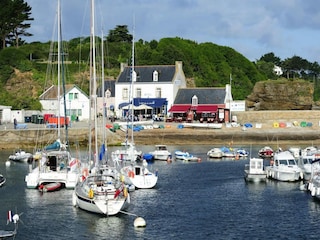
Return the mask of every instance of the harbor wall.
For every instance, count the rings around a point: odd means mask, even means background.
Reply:
[[[232,116],[237,116],[237,122],[242,124],[249,123],[253,124],[258,123],[266,124],[272,126],[274,122],[284,122],[288,123],[288,122],[292,123],[296,121],[296,122],[300,123],[304,121],[305,122],[311,122],[313,127],[319,127],[320,114],[320,110],[302,110],[290,111],[280,110],[278,111],[254,111],[236,112],[232,112]]]

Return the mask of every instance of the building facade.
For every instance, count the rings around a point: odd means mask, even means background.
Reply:
[[[132,102],[136,107],[143,104],[152,107],[152,114],[161,115],[166,115],[168,111],[168,106],[172,105],[179,89],[186,88],[186,81],[182,66],[182,61],[176,61],[174,65],[163,65],[141,66],[135,66],[134,68],[127,66],[122,66],[120,74],[115,84],[115,111],[118,117],[124,117],[125,112],[123,108]],[[131,73],[133,68],[135,73],[131,74]]]
[[[53,85],[43,93],[41,94],[39,98],[42,105],[43,113],[48,113],[53,114],[57,116],[65,116],[69,117],[71,121],[78,120],[80,121],[85,120],[89,120],[90,112],[89,102],[89,98],[80,88],[75,85],[65,85],[65,94],[63,94],[63,90],[61,86],[59,91],[57,86]]]

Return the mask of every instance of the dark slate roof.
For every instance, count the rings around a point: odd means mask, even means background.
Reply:
[[[52,85],[51,87],[47,89],[44,93],[42,93],[39,97],[40,100],[50,100],[57,99],[58,91],[58,86],[56,85]],[[84,92],[75,85],[73,84],[68,84],[66,85],[65,86],[65,92],[67,93],[72,89],[75,87],[80,91],[87,96]],[[63,96],[63,86],[60,85],[60,96]]]
[[[158,82],[172,82],[175,72],[175,65],[151,65],[149,66],[135,66],[134,69],[137,75],[137,82],[153,82],[153,72],[156,70],[158,73]],[[123,72],[121,72],[118,78],[117,82],[120,83],[126,83],[130,82],[130,80],[131,66],[129,66],[124,68]]]
[[[191,104],[192,102],[192,98],[195,94],[196,95],[198,99],[198,104],[224,104],[225,97],[226,93],[226,90],[223,86],[222,88],[187,88],[179,89],[173,104]]]
[[[104,83],[105,85],[104,86],[105,92],[108,88],[110,90],[111,94],[110,98],[111,97],[115,97],[115,84],[116,80],[105,80]],[[99,87],[97,90],[97,95],[98,97],[102,97],[102,87]]]

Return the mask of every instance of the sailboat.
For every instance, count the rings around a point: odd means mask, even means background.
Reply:
[[[133,106],[131,103],[130,115],[131,113],[131,141],[129,144],[128,137],[128,133],[127,131],[125,145],[126,149],[120,154],[125,156],[125,158],[119,158],[119,155],[116,151],[112,153],[115,162],[121,161],[120,166],[121,166],[120,173],[124,176],[124,180],[126,184],[135,186],[135,188],[145,189],[154,188],[158,180],[158,170],[154,173],[147,168],[148,164],[146,160],[140,158],[142,158],[142,152],[137,151],[134,144],[133,129]],[[130,80],[131,78],[130,89],[130,97],[133,93],[133,85],[136,80],[136,73],[134,69],[134,35],[133,33],[132,46],[132,55],[133,53],[132,60],[131,73]],[[130,161],[129,166],[125,161]],[[137,160],[140,162],[142,161],[142,164],[138,164]],[[138,156],[137,153],[141,153]],[[128,132],[128,126],[127,129]]]
[[[25,180],[27,188],[35,188],[46,189],[45,185],[55,183],[59,188],[64,187],[70,189],[74,189],[80,173],[80,162],[78,159],[71,157],[70,151],[68,149],[68,125],[60,123],[61,120],[60,115],[60,84],[62,75],[61,66],[63,67],[62,49],[61,44],[62,40],[61,35],[61,13],[60,0],[58,0],[58,32],[58,45],[57,49],[58,67],[57,75],[58,79],[57,97],[58,105],[58,118],[59,118],[57,131],[58,135],[57,139],[54,143],[43,148],[40,154],[39,164],[32,169],[32,165],[30,165],[30,172],[26,175]],[[66,135],[65,133],[66,138],[65,143],[61,142],[60,124],[65,125]],[[64,96],[64,111],[66,114],[66,106],[65,93]],[[62,78],[63,86],[64,90],[64,81]]]
[[[96,71],[96,65],[95,36],[94,25],[95,5],[94,0],[91,0],[91,51],[90,64],[91,68],[90,72],[92,76],[90,79],[92,87],[91,92],[92,101],[90,101],[94,111],[93,117],[94,119],[94,144],[91,137],[89,137],[89,158],[91,158],[91,151],[93,146],[95,147],[94,162],[94,166],[90,171],[90,175],[82,177],[82,181],[79,181],[76,186],[73,195],[73,205],[78,207],[83,210],[94,213],[110,216],[116,215],[127,208],[130,202],[130,196],[125,185],[121,180],[119,172],[114,168],[101,163],[103,155],[105,154],[105,149],[103,143],[98,155],[98,137],[97,111],[96,86],[97,82]],[[91,136],[91,126],[89,132],[89,136]]]

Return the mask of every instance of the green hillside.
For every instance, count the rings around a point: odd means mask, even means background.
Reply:
[[[269,79],[272,65],[266,69],[261,67],[267,65],[261,60],[258,64],[251,62],[232,48],[211,43],[197,43],[193,41],[179,38],[164,38],[159,41],[155,40],[148,42],[140,40],[135,43],[135,65],[154,65],[173,64],[177,61],[182,61],[186,77],[193,80],[196,87],[222,87],[230,82],[230,75],[232,79],[232,93],[235,100],[243,100],[250,94],[256,82]],[[39,95],[49,86],[57,83],[55,76],[57,48],[57,43],[45,43],[36,42],[14,47],[5,48],[0,51],[0,105],[9,105],[16,109],[40,109],[40,104],[38,100]],[[89,92],[89,68],[90,38],[77,38],[63,43],[62,59],[66,63],[63,69],[65,75],[64,82],[76,84],[87,93]],[[120,63],[126,63],[131,64],[132,45],[130,41],[112,41],[110,35],[104,43],[104,48],[106,53],[104,57],[106,78],[116,78],[120,70]],[[97,50],[97,57],[101,58],[100,50]],[[97,37],[96,42],[102,41]]]

